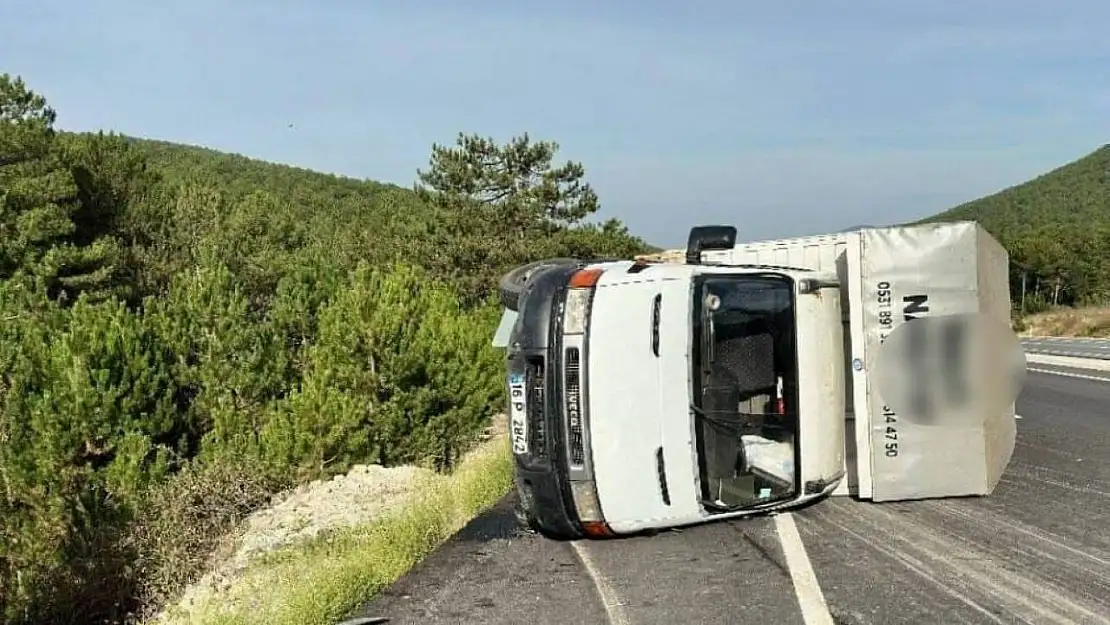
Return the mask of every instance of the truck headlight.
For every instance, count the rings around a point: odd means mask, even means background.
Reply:
[[[569,289],[564,306],[563,333],[568,334],[584,334],[586,329],[590,306],[594,288],[603,272],[603,268],[587,268],[578,271],[572,275],[569,281]]]
[[[590,299],[592,294],[592,289],[570,289],[567,295],[564,312],[564,334],[581,334],[585,332],[589,310]]]
[[[594,483],[591,481],[573,481],[571,485],[572,497],[576,507],[579,518],[582,522],[604,521],[596,492]]]
[[[614,536],[612,531],[604,519],[596,491],[595,483],[591,481],[577,481],[571,483],[572,496],[578,517],[584,533],[588,536],[594,538],[602,538]]]

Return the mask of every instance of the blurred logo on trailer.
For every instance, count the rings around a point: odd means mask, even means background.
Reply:
[[[1012,406],[1024,384],[1026,373],[1025,354],[1016,335],[1008,325],[980,313],[918,317],[899,325],[883,342],[872,368],[875,388],[887,406],[903,420],[925,426],[960,426],[977,422],[985,414],[998,414]]]

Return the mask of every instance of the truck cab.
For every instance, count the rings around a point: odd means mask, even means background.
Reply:
[[[845,476],[845,376],[840,284],[834,274],[787,266],[703,264],[702,250],[731,248],[735,242],[735,228],[693,228],[684,263],[660,263],[626,260],[594,261],[563,259],[533,264],[517,292],[504,300],[508,309],[497,344],[507,347],[510,430],[521,513],[532,528],[554,538],[609,537],[751,515],[798,505],[831,493]]]

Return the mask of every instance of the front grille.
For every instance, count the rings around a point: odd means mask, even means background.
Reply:
[[[569,439],[570,464],[577,466],[583,466],[585,461],[583,431],[581,384],[580,377],[580,352],[578,347],[568,347],[565,352],[565,397]]]
[[[527,410],[529,431],[530,435],[529,446],[534,457],[541,458],[547,458],[546,431],[546,423],[544,406],[545,380],[545,368],[542,360],[529,360],[525,366],[525,386],[527,398]]]

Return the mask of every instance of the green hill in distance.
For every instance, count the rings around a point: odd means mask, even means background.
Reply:
[[[964,203],[921,221],[977,220],[996,236],[1003,237],[1049,225],[1074,225],[1083,226],[1110,222],[1110,143],[1083,157],[1030,180],[985,197]]]
[[[1026,313],[1054,304],[1102,305],[1110,302],[1110,143],[1087,155],[1026,182],[979,199],[967,202],[916,223],[963,220],[976,220],[1006,247],[1011,256],[1013,287],[1019,287],[1023,276],[1031,292],[1027,298]]]
[[[411,189],[388,183],[324,173],[306,168],[275,163],[234,153],[223,152],[205,147],[127,136],[126,140],[143,155],[148,165],[156,169],[168,180],[185,183],[193,175],[203,175],[219,182],[222,189],[243,195],[258,189],[293,195],[309,191],[324,192],[336,198],[359,196],[370,198],[387,191],[400,191],[402,195],[414,195]]]
[[[246,281],[252,293],[270,292],[298,256],[324,259],[351,268],[360,260],[376,265],[398,261],[420,265],[475,296],[487,294],[499,271],[535,257],[601,253],[629,254],[651,247],[629,233],[619,221],[587,219],[572,226],[550,225],[542,214],[513,215],[513,211],[536,211],[520,203],[470,201],[465,207],[446,206],[441,195],[423,197],[413,187],[331,174],[198,146],[120,135],[134,160],[141,162],[153,180],[144,193],[144,200],[128,208],[126,222],[138,227],[138,238],[129,232],[124,238],[153,239],[151,254],[202,243],[223,253],[221,260]],[[147,291],[167,283],[172,275],[194,260],[190,249],[188,253],[146,263],[142,287]],[[94,134],[59,132],[59,139],[74,143],[93,140]],[[523,236],[514,237],[502,231],[513,218]],[[533,175],[555,165],[536,162]],[[496,150],[509,150],[507,146],[492,146]]]

